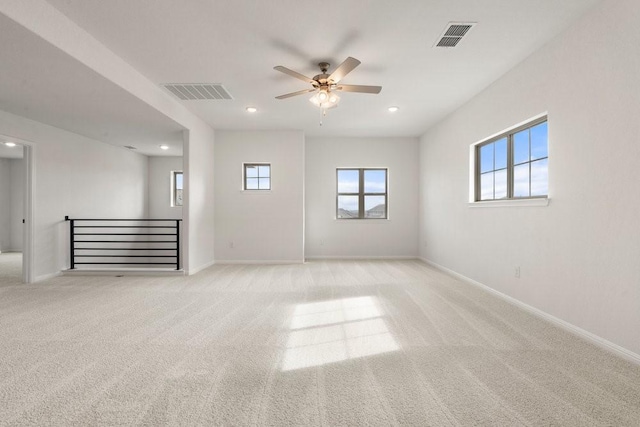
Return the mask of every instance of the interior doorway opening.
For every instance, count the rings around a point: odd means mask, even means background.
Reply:
[[[33,148],[29,143],[6,136],[0,134],[0,283],[7,284],[29,283],[33,281],[32,268],[32,222]]]

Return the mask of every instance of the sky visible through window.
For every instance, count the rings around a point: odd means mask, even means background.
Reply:
[[[362,170],[364,188],[360,189],[360,169],[339,169],[337,174],[338,184],[338,217],[343,218],[356,218],[360,217],[359,195],[362,191],[364,194],[364,215],[366,218],[385,217],[386,213],[386,208],[385,204],[387,187],[387,169],[368,169]]]
[[[547,121],[513,134],[512,159],[513,163],[513,198],[544,196],[548,195],[548,134]],[[505,137],[480,147],[480,200],[495,200],[508,198],[508,175],[507,168],[508,138]]]

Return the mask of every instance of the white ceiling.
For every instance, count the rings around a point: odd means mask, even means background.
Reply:
[[[319,2],[296,0],[188,0],[48,0],[51,4],[155,83],[222,83],[235,99],[231,100],[178,101],[217,129],[300,129],[310,136],[417,136],[478,93],[572,23],[600,0],[404,0],[400,1],[330,0]],[[178,132],[180,127],[149,112],[147,107],[99,76],[29,35],[6,19],[0,19],[0,34],[3,38],[0,62],[11,61],[12,66],[0,76],[0,108],[117,144],[134,139],[160,141]],[[330,61],[332,69],[350,55],[363,63],[341,81],[346,84],[383,85],[380,95],[343,93],[340,107],[329,112],[320,128],[320,111],[308,101],[309,95],[277,101],[274,96],[307,88],[306,84],[272,69],[279,64],[311,77],[318,73],[317,62]],[[450,20],[478,22],[456,49],[437,49],[432,47]],[[245,113],[245,107],[252,105],[260,110],[254,114]],[[386,111],[391,104],[401,108],[395,115]],[[116,108],[120,102],[127,106],[126,111]],[[74,102],[58,102],[62,97]]]
[[[23,148],[20,144],[13,147],[9,147],[4,144],[6,142],[12,142],[8,138],[4,138],[0,137],[0,158],[20,159],[23,158]]]
[[[101,141],[121,146],[128,145],[137,147],[142,154],[159,155],[182,155],[182,127],[177,124],[143,102],[0,13],[0,38],[2,45],[0,52],[0,109],[21,116],[64,129]],[[159,144],[168,143],[174,148],[172,154],[159,149]]]

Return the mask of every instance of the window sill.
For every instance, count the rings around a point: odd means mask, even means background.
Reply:
[[[487,201],[479,202],[469,202],[468,205],[471,208],[486,208],[509,207],[543,207],[549,205],[549,198],[545,197],[543,198],[520,199],[504,200]]]
[[[246,194],[268,194],[272,192],[272,190],[241,190],[241,193]]]

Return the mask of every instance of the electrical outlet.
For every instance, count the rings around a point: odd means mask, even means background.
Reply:
[[[515,268],[515,276],[516,278],[520,278],[521,271],[519,266]]]

